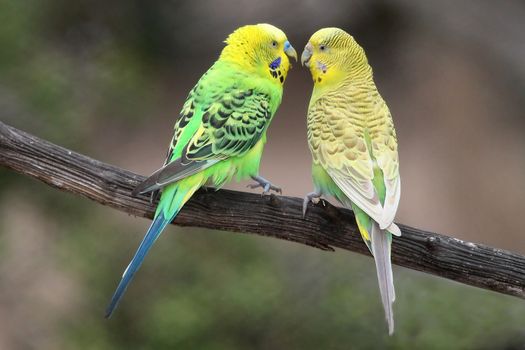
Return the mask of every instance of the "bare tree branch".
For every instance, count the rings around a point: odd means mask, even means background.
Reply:
[[[310,206],[306,219],[301,218],[302,199],[282,196],[265,196],[242,192],[223,190],[217,192],[202,190],[195,194],[180,213],[174,223],[183,226],[195,226],[236,232],[251,233],[292,241],[330,251],[339,248],[365,254],[369,254],[357,231],[354,217],[351,211],[335,207],[329,204]],[[131,197],[131,191],[144,177],[132,173],[90,158],[53,144],[0,122],[0,164],[17,172],[36,178],[53,187],[85,197],[102,204],[136,216],[152,218],[154,209],[147,196]],[[525,257],[503,250],[405,226],[399,225],[403,233],[402,237],[394,239],[392,254],[393,262],[398,265],[436,275],[466,284],[515,296],[525,298]]]

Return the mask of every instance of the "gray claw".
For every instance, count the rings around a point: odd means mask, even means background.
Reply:
[[[304,218],[305,218],[308,205],[309,201],[310,203],[310,198],[309,200],[308,196],[305,196],[303,200],[302,216],[304,220]]]
[[[303,200],[303,211],[302,209],[303,214],[303,218],[305,218],[308,205],[308,204],[311,200],[312,202],[317,199],[318,199],[323,195],[319,192],[321,191],[313,191],[315,192],[311,192],[306,195]]]
[[[279,187],[272,184],[272,183],[260,176],[253,176],[252,179],[257,182],[256,183],[247,185],[248,188],[254,189],[259,187],[263,188],[263,192],[262,195],[266,195],[270,194],[271,189],[272,190],[278,193],[282,194],[282,189]]]

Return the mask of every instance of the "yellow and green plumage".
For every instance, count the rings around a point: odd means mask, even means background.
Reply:
[[[305,211],[309,200],[325,195],[332,195],[346,207],[353,209],[361,235],[375,259],[381,296],[391,335],[394,327],[392,305],[395,298],[390,253],[392,234],[400,236],[400,230],[393,222],[400,198],[400,182],[396,135],[391,115],[374,82],[372,71],[364,52],[351,35],[338,28],[324,28],[312,35],[302,55],[301,62],[309,67],[314,83],[314,87],[308,110],[308,140],[313,160],[312,172],[315,191],[305,197]]]
[[[219,188],[225,183],[235,178],[241,180],[252,176],[266,191],[277,188],[259,176],[259,166],[268,127],[282,99],[284,81],[290,68],[289,56],[297,58],[295,51],[281,30],[268,24],[243,26],[229,35],[219,58],[201,78],[190,92],[174,127],[174,134],[164,167],[158,170],[135,189],[134,194],[162,191],[154,219],[135,255],[125,271],[106,311],[106,317],[110,317],[150,248],[166,226],[173,220],[182,207],[198,188],[206,184]]]

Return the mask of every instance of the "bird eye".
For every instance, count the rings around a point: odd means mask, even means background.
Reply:
[[[273,40],[275,41],[272,41],[272,45],[274,48],[277,47],[277,41]]]
[[[326,47],[325,45],[320,45],[319,47],[320,51],[325,51]]]

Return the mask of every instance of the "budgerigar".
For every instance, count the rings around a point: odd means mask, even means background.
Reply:
[[[229,35],[219,58],[201,78],[189,94],[175,123],[173,138],[170,145],[165,165],[137,187],[134,194],[162,191],[153,221],[135,255],[126,269],[106,311],[106,317],[110,317],[150,248],[166,226],[176,217],[182,207],[198,188],[206,184],[219,188],[234,178],[239,180],[251,177],[257,182],[256,187],[261,186],[265,192],[280,189],[259,175],[259,165],[265,142],[267,129],[282,99],[284,81],[291,66],[288,56],[297,59],[297,55],[283,31],[269,24],[258,24],[240,27]]]
[[[400,195],[400,181],[396,134],[389,109],[377,89],[364,51],[351,35],[338,28],[325,28],[313,33],[302,54],[301,62],[309,68],[314,82],[314,87],[308,110],[308,141],[313,160],[312,172],[315,191],[305,197],[303,208],[304,214],[309,201],[325,195],[332,195],[346,207],[354,211],[359,230],[375,261],[381,296],[390,334],[394,328],[392,304],[395,298],[391,261],[391,247],[392,235],[400,235],[400,230],[393,222],[398,206]]]

